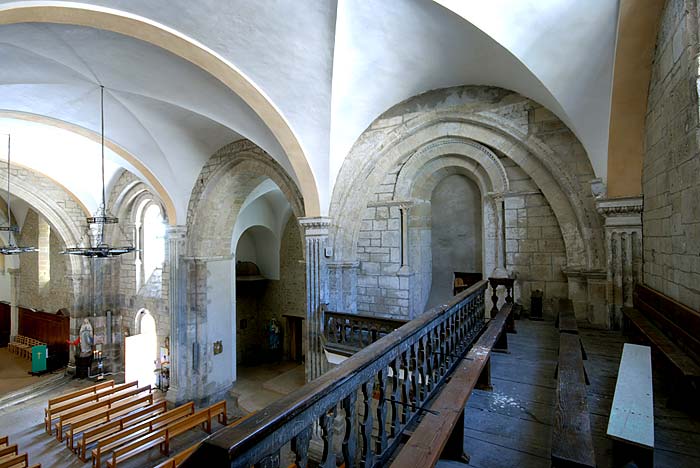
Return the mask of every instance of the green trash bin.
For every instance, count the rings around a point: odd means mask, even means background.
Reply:
[[[42,372],[47,370],[47,349],[46,345],[32,346],[32,373]]]

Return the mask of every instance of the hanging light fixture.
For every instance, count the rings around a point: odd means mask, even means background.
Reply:
[[[0,254],[5,255],[12,255],[33,252],[37,252],[39,248],[33,247],[25,247],[17,246],[14,242],[14,233],[19,233],[19,227],[11,224],[11,202],[10,181],[11,175],[10,171],[11,157],[11,135],[7,133],[7,224],[0,226],[0,232],[8,232],[8,245],[6,246],[0,247]]]
[[[113,257],[132,252],[136,249],[132,246],[111,246],[104,241],[105,231],[106,225],[114,225],[119,223],[119,219],[110,215],[106,206],[105,169],[104,118],[104,86],[100,86],[101,137],[101,171],[102,193],[102,202],[94,216],[86,218],[87,223],[90,227],[94,226],[97,232],[95,246],[66,248],[62,253],[65,254],[76,255],[94,258],[104,258]]]

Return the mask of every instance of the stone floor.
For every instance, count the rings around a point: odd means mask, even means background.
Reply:
[[[510,354],[494,354],[492,358],[492,377],[493,391],[475,390],[470,397],[465,415],[465,451],[472,456],[468,466],[481,468],[522,467],[550,467],[551,429],[556,381],[553,377],[558,353],[558,333],[551,322],[535,322],[523,320],[517,322],[518,334],[509,336]],[[591,381],[588,391],[588,400],[594,444],[598,467],[611,467],[611,442],[605,435],[624,338],[621,333],[595,330],[580,330],[588,357],[584,362]],[[654,368],[655,437],[655,467],[700,467],[700,421],[683,412],[666,407],[669,379]],[[439,462],[441,468],[458,468],[466,465],[450,462]]]
[[[28,386],[50,379],[53,374],[49,373],[39,377],[30,375],[31,365],[31,361],[9,352],[7,347],[0,349],[0,399],[8,394],[16,391]]]
[[[245,413],[257,411],[267,406],[271,403],[299,388],[305,384],[304,365],[293,362],[284,361],[279,363],[252,367],[248,366],[239,366],[237,370],[238,378],[231,392],[238,394],[238,406]]]

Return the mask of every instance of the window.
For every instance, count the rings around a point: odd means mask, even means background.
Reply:
[[[155,204],[150,204],[145,210],[143,215],[141,244],[144,278],[146,282],[157,268],[162,268],[164,260],[164,242],[165,228],[160,207]]]

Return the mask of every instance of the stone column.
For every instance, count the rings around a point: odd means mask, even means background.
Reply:
[[[598,199],[596,205],[598,212],[604,217],[605,223],[607,266],[606,300],[608,305],[609,323],[612,328],[620,328],[622,320],[622,307],[632,306],[633,291],[636,283],[642,281],[642,223],[643,199],[639,197],[626,197],[622,198]]]
[[[170,364],[170,383],[166,398],[173,403],[181,403],[184,399],[187,361],[186,356],[188,349],[186,342],[187,335],[186,330],[187,315],[185,310],[186,304],[186,268],[183,268],[183,262],[182,257],[185,253],[187,228],[183,225],[167,226],[166,233],[168,252],[169,284],[170,338],[169,342]]]
[[[506,268],[505,259],[505,223],[504,194],[500,193],[488,193],[487,198],[492,202],[493,208],[493,216],[490,222],[484,221],[486,229],[490,229],[494,234],[494,257],[495,267],[490,276],[496,278],[505,278],[509,276]],[[487,235],[487,239],[491,236]]]
[[[322,306],[328,301],[328,278],[325,249],[330,225],[330,219],[323,217],[299,218],[300,225],[304,228],[305,244],[306,276],[307,292],[307,321],[306,382],[313,380],[323,374],[327,369],[328,364],[324,353],[322,337],[324,330]]]
[[[20,268],[9,268],[7,270],[10,275],[10,290],[11,312],[11,329],[10,336],[13,337],[19,334],[18,325],[19,327],[19,319],[18,308],[20,289]]]

